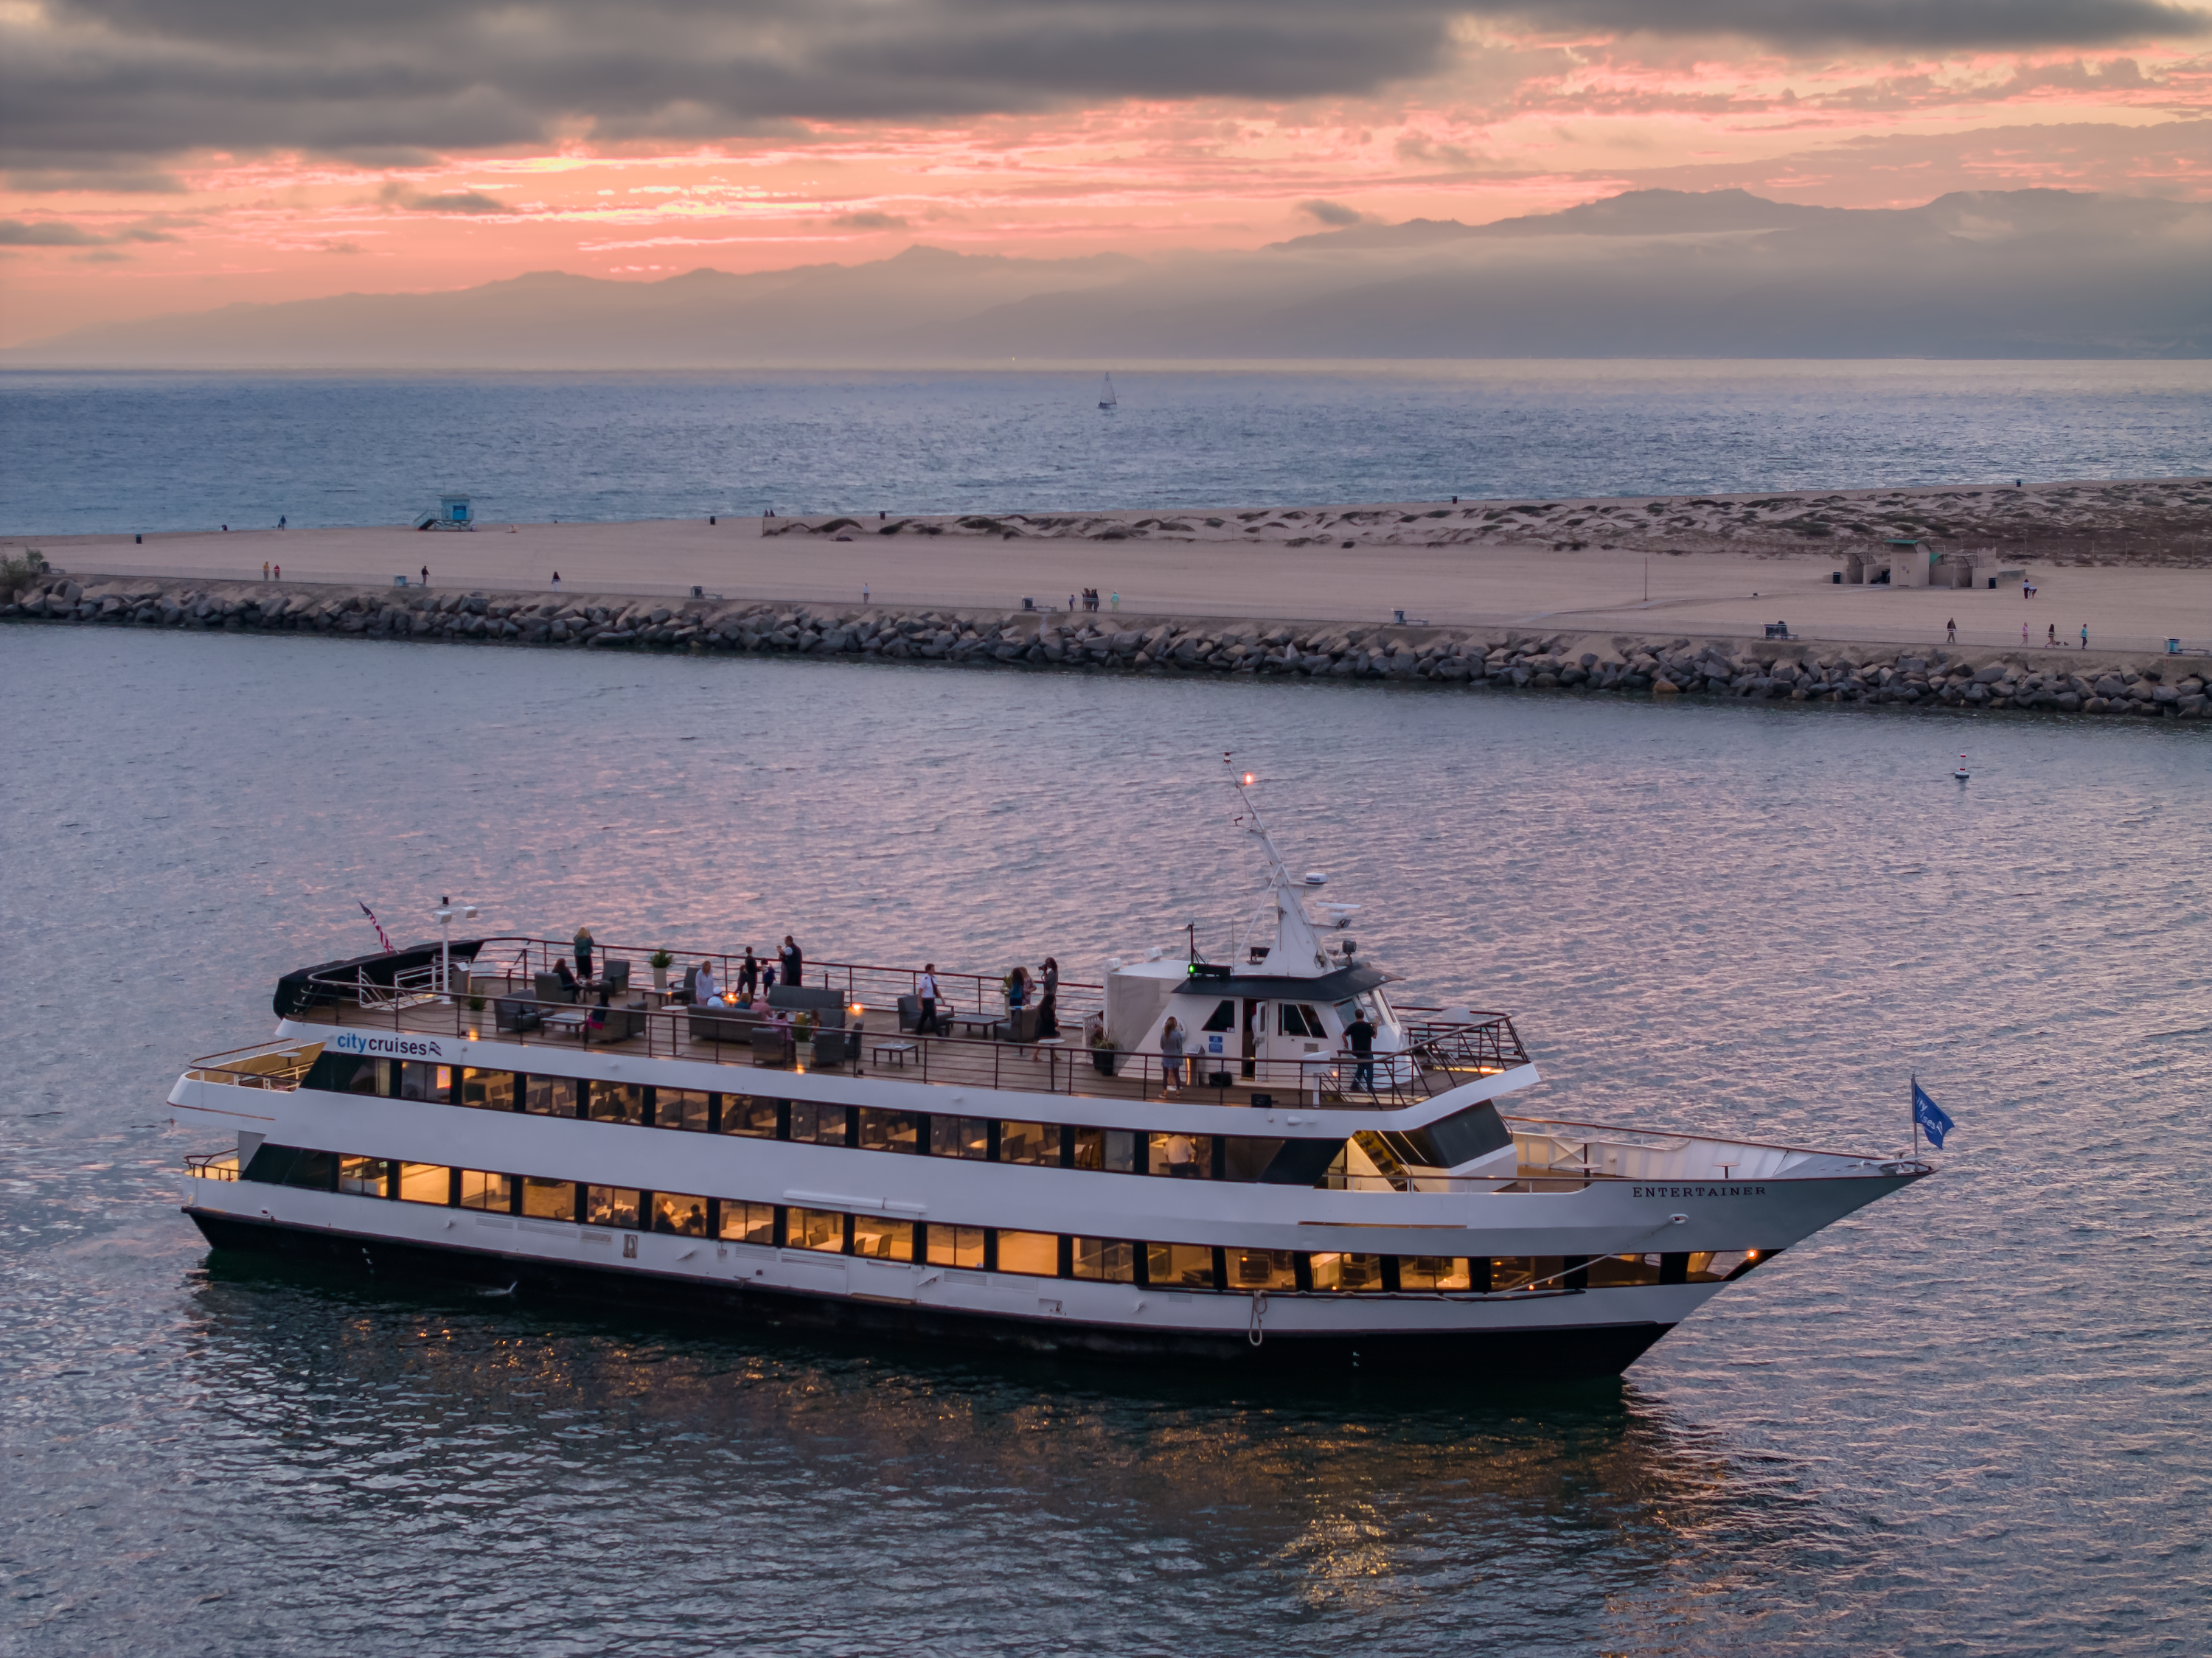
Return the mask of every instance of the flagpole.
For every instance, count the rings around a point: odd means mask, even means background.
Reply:
[[[1913,1160],[1917,1160],[1918,1153],[1919,1131],[1917,1107],[1917,1071],[1910,1075],[1910,1090],[1908,1094],[1909,1140],[1909,1156]]]

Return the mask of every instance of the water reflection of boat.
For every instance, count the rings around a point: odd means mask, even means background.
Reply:
[[[1925,1164],[1689,1134],[1500,1114],[1498,1100],[1539,1080],[1508,1016],[1399,1004],[1349,932],[1358,907],[1325,901],[1326,875],[1294,876],[1251,804],[1244,779],[1237,786],[1264,869],[1263,899],[1230,962],[1163,953],[1110,962],[1103,986],[1061,985],[1053,1011],[1009,999],[995,978],[834,963],[750,999],[703,993],[700,969],[649,993],[629,985],[633,951],[609,951],[580,1002],[553,970],[565,947],[532,938],[420,946],[302,970],[279,981],[274,1041],[193,1063],[170,1096],[179,1111],[236,1132],[235,1147],[189,1160],[184,1206],[213,1243],[495,1283],[947,1339],[1111,1353],[1349,1366],[1447,1359],[1465,1376],[1614,1373],[1733,1281],[1797,1241],[1930,1171]],[[709,957],[718,983],[738,964]]]

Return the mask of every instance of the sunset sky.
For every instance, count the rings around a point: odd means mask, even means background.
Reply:
[[[649,281],[706,264],[732,271],[881,258],[913,244],[1038,257],[1247,247],[1363,218],[1494,220],[1646,186],[1741,187],[1782,200],[1838,206],[1913,205],[1950,190],[2050,186],[2212,199],[2212,12],[2144,0],[1574,0],[1545,5],[1380,0],[526,0],[511,4],[245,0],[0,0],[1,344],[90,323],[246,301],[454,288],[538,269]]]

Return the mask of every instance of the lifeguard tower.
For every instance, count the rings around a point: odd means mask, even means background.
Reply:
[[[473,519],[471,498],[464,495],[441,495],[439,511],[422,514],[415,526],[417,531],[441,530],[470,531],[473,529]]]

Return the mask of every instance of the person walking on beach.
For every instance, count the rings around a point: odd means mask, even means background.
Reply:
[[[783,969],[783,983],[794,988],[803,983],[803,954],[792,935],[787,934],[779,954]]]
[[[2086,652],[2088,636],[2088,629],[2085,621],[2081,625],[2080,632],[2081,649]]]
[[[915,1035],[942,1034],[937,1020],[938,985],[934,976],[933,963],[928,963],[916,982],[916,993],[921,1010],[915,1028]]]
[[[747,945],[738,973],[737,984],[742,998],[750,1003],[759,984],[759,964],[751,947]]]
[[[1947,621],[1947,643],[1956,644],[1956,626],[1955,618]]]
[[[288,523],[288,515],[280,515],[279,522],[277,526],[280,530],[286,529]]]
[[[420,570],[420,585],[426,589],[430,584],[429,573],[426,563]]]
[[[2023,648],[2027,648],[2030,643],[2029,624],[2024,621],[2021,626],[2022,644]]]
[[[871,588],[869,584],[864,580],[862,590],[864,606],[871,603]]]
[[[281,563],[274,565],[274,575],[276,580],[281,582],[282,579],[282,571]]]
[[[556,570],[552,573],[550,583],[552,591],[557,592],[562,590],[562,579],[559,572]]]
[[[265,583],[270,580],[270,562],[264,560],[263,569],[263,580]]]
[[[2047,626],[2046,648],[2056,648],[2055,627],[2055,623]]]
[[[587,983],[592,980],[594,944],[589,926],[580,926],[574,936],[573,942],[578,975],[580,980]]]

